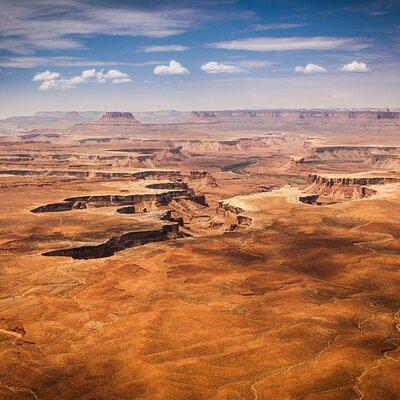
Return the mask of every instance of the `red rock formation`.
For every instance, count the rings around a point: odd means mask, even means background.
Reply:
[[[94,124],[98,124],[103,125],[103,124],[112,125],[117,125],[136,124],[140,124],[141,122],[134,117],[132,113],[128,112],[105,112],[99,120],[95,121]]]

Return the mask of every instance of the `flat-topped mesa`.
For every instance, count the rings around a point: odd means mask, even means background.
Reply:
[[[318,202],[323,201],[325,205],[327,201],[336,202],[361,199],[370,197],[376,194],[377,190],[373,189],[372,186],[377,185],[383,185],[389,183],[400,182],[400,178],[384,176],[376,176],[372,175],[368,176],[352,175],[347,175],[339,176],[310,174],[308,177],[308,185],[303,189],[307,192],[319,195]]]
[[[381,176],[357,177],[348,176],[336,177],[325,176],[313,174],[308,174],[308,181],[311,183],[317,183],[322,184],[328,187],[331,187],[335,185],[349,186],[352,185],[363,185],[361,186],[370,185],[374,185],[399,182],[400,178]]]
[[[216,113],[212,112],[192,111],[189,115],[187,119],[187,122],[192,123],[190,122],[197,123],[202,123],[217,122],[221,121],[219,117],[218,119]]]
[[[327,160],[338,159],[353,160],[364,159],[373,155],[394,155],[399,152],[399,148],[395,146],[322,146],[318,147],[315,147],[310,155],[312,159],[320,159]]]
[[[82,116],[78,113],[80,112],[74,111],[68,111],[70,112],[66,112],[65,115],[66,118],[79,118]]]
[[[234,122],[249,121],[261,122],[268,121],[315,121],[351,123],[367,121],[382,120],[400,120],[400,112],[371,110],[350,110],[306,109],[288,110],[290,109],[262,109],[260,110],[233,110],[211,111],[197,111],[193,112],[189,115],[188,122],[226,122],[230,121]]]
[[[132,113],[128,112],[107,112],[103,114],[101,118],[94,122],[94,124],[103,124],[116,125],[137,124],[141,124],[141,122],[134,117]]]
[[[30,210],[34,213],[50,212],[69,211],[75,209],[85,209],[89,207],[107,207],[140,205],[141,203],[152,202],[157,205],[164,206],[169,204],[174,200],[189,200],[201,206],[206,207],[208,206],[206,202],[205,195],[198,195],[184,183],[176,183],[177,187],[174,188],[175,184],[171,182],[170,186],[166,183],[161,184],[154,184],[148,185],[148,188],[158,189],[162,188],[169,189],[161,193],[147,193],[123,195],[90,195],[66,198],[61,202],[48,204]],[[129,209],[124,211],[121,213],[130,213]],[[137,211],[135,207],[132,211]]]
[[[398,150],[398,146],[361,146],[345,145],[341,146],[337,145],[339,146],[325,146],[315,147],[314,150],[317,154],[318,153],[337,151],[371,151],[378,150],[386,152],[390,152],[393,151]]]
[[[188,120],[190,122],[209,122],[232,121],[242,121],[255,119],[259,119],[259,114],[257,111],[247,110],[225,110],[223,111],[194,111],[189,115]]]

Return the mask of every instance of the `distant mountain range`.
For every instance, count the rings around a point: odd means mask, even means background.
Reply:
[[[394,110],[362,109],[308,109],[267,109],[265,110],[234,110],[212,111],[184,111],[168,110],[137,112],[132,113],[135,119],[143,123],[196,123],[219,122],[239,122],[276,120],[289,121],[320,120],[344,121],[345,120],[375,120],[380,119],[387,120],[400,119],[400,110]],[[99,120],[105,115],[117,114],[121,112],[89,111],[71,111],[67,112],[59,111],[40,111],[32,116],[19,116],[6,118],[0,120],[0,126],[3,128],[37,128],[41,127],[54,128],[66,128],[71,127],[77,124],[83,124],[92,123]]]

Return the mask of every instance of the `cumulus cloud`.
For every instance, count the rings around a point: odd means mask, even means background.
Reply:
[[[107,79],[125,79],[129,78],[129,75],[118,70],[112,69],[105,74],[103,74],[104,78]]]
[[[96,71],[96,69],[90,69],[82,71],[81,75],[75,76],[68,79],[62,78],[59,73],[55,72],[47,71],[38,74],[33,77],[33,81],[38,81],[42,82],[38,89],[42,91],[53,90],[64,90],[77,87],[82,84],[91,82],[104,83],[108,81],[114,84],[120,84],[133,82],[129,75],[120,71],[112,69],[105,73],[104,70]]]
[[[236,73],[249,72],[245,69],[237,66],[218,63],[213,61],[211,61],[201,66],[201,70],[207,73],[213,74],[222,73]]]
[[[181,45],[155,45],[153,46],[145,46],[140,48],[140,51],[147,53],[158,52],[180,52],[184,51],[188,49],[188,47]]]
[[[342,71],[347,72],[364,73],[370,71],[370,70],[365,63],[356,61],[353,61],[353,62],[343,65],[341,68]]]
[[[189,70],[181,65],[180,63],[175,60],[171,60],[168,65],[160,65],[155,67],[153,73],[156,75],[181,75],[188,74]]]
[[[308,74],[315,73],[319,73],[326,72],[326,69],[323,67],[315,64],[309,63],[304,67],[300,66],[296,66],[294,70],[296,72]]]
[[[60,75],[59,74],[55,72],[51,72],[47,70],[41,73],[35,75],[32,80],[35,81],[43,81],[59,79]]]
[[[96,76],[96,71],[95,69],[91,69],[89,70],[84,70],[81,75],[83,79],[88,79],[95,78]]]
[[[330,50],[340,48],[347,50],[360,50],[368,46],[368,43],[355,39],[328,37],[282,37],[278,38],[270,37],[255,37],[215,43],[207,44],[206,47],[231,50],[240,50],[261,52],[278,51],[314,50]]]

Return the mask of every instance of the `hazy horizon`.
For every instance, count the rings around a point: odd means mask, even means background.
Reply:
[[[34,117],[40,113],[62,113],[77,112],[82,114],[87,113],[96,113],[119,112],[129,112],[133,114],[138,113],[176,112],[180,113],[203,112],[237,111],[252,111],[275,110],[295,111],[299,110],[312,111],[385,111],[387,107],[377,107],[355,108],[338,107],[324,108],[299,108],[293,107],[289,108],[270,107],[272,108],[244,108],[230,109],[226,108],[216,109],[199,109],[195,110],[185,109],[172,109],[136,110],[126,109],[124,110],[120,109],[98,110],[93,109],[79,110],[39,110],[31,114],[21,113],[21,114],[2,116],[0,113],[0,119],[4,119],[16,117]],[[390,111],[399,112],[400,108],[390,108]]]

